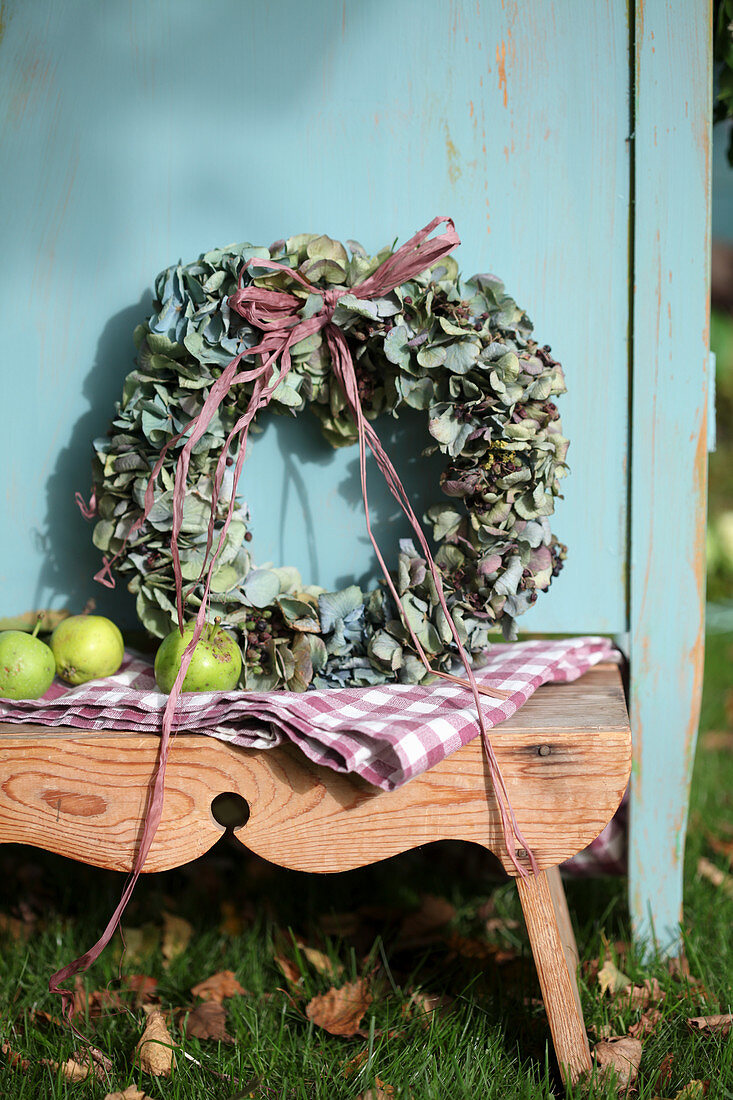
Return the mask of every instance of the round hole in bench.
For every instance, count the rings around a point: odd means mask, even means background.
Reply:
[[[237,830],[246,824],[250,815],[250,808],[248,803],[242,796],[235,792],[223,792],[213,799],[211,805],[211,813],[216,822],[229,830]]]

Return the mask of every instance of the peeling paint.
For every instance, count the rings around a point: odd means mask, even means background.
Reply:
[[[499,89],[503,94],[503,104],[506,109],[508,103],[508,93],[505,60],[506,62],[506,43],[502,40],[501,44],[496,47],[496,55],[499,77]]]
[[[454,187],[461,176],[461,169],[459,155],[458,151],[451,137],[447,121],[444,123],[445,131],[445,141],[449,181]]]
[[[8,116],[13,119],[14,125],[19,126],[23,123],[25,114],[39,109],[42,101],[50,102],[53,89],[53,79],[56,67],[48,56],[28,52],[21,65],[16,67],[17,79],[11,95],[7,101]]]

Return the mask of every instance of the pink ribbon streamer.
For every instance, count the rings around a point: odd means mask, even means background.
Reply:
[[[520,877],[527,877],[527,871],[519,862],[512,836],[523,850],[534,874],[538,871],[536,860],[520,830],[488,734],[480,704],[480,693],[505,699],[506,693],[478,686],[446,601],[441,579],[424,534],[395,469],[361,407],[352,356],[344,334],[331,318],[338,303],[347,294],[366,301],[383,296],[447,256],[460,242],[451,218],[437,216],[390,256],[360,285],[326,289],[308,282],[299,272],[279,262],[257,258],[244,262],[237,291],[229,298],[229,305],[264,334],[260,342],[235,356],[212,386],[199,414],[164,446],[148,480],[142,515],[134,522],[119,552],[111,559],[103,558],[103,567],[94,578],[109,587],[115,587],[111,566],[145,521],[154,503],[155,484],[169,449],[187,435],[178,459],[174,483],[171,545],[179,629],[183,630],[185,601],[178,543],[191,453],[232,386],[254,382],[249,404],[226,438],[215,469],[204,562],[197,582],[205,585],[191,640],[184,651],[181,665],[164,710],[158,759],[151,786],[141,839],[132,871],[119,903],[99,940],[89,951],[54,974],[48,983],[51,991],[61,994],[64,1014],[70,1021],[73,1014],[73,991],[60,987],[63,981],[92,965],[114,934],[151,847],[162,814],[165,770],[170,748],[173,714],[197,643],[204,627],[212,578],[231,522],[250,427],[258,412],[265,408],[291,367],[291,349],[297,343],[318,331],[324,331],[331,355],[334,374],[345,395],[358,431],[360,476],[367,531],[391,595],[402,612],[403,621],[421,661],[432,674],[470,688],[476,707],[478,723],[500,814],[506,850]],[[441,606],[466,674],[465,679],[433,668],[404,611],[401,600],[372,531],[367,492],[366,463],[367,446],[416,535],[433,578]],[[281,290],[242,285],[242,276],[251,265],[284,274],[310,293],[322,297],[322,308],[310,318],[301,318],[302,298]],[[211,556],[219,499],[229,451],[236,438],[238,446],[231,497],[216,548]],[[240,371],[241,360],[260,356],[260,365]],[[442,223],[448,228],[433,239],[431,233]]]
[[[79,491],[75,492],[75,501],[82,515],[85,519],[90,520],[94,518],[96,514],[96,494],[93,488],[90,497],[88,505]]]

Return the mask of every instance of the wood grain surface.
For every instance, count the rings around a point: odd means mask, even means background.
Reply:
[[[163,818],[144,869],[153,872],[180,865],[206,852],[223,833],[211,810],[212,799],[223,792],[238,792],[249,804],[250,818],[236,833],[247,848],[278,865],[308,871],[344,871],[441,839],[462,839],[488,846],[511,872],[480,740],[474,740],[429,771],[390,793],[313,764],[291,745],[265,751],[242,750],[204,736],[181,734],[174,740],[168,766]],[[630,771],[630,737],[618,668],[612,665],[598,667],[573,684],[545,686],[515,715],[490,735],[520,824],[541,868],[553,866],[586,846],[602,830],[620,802]],[[6,725],[0,726],[0,842],[28,843],[98,866],[126,870],[131,867],[158,752],[158,738],[152,735]]]
[[[577,988],[574,977],[568,966],[556,912],[546,874],[541,873],[524,879],[517,877],[517,885],[547,1014],[557,1059],[566,1082],[576,1082],[580,1076],[593,1070],[582,1012],[577,1000]]]

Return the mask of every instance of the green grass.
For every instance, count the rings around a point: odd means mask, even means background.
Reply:
[[[444,844],[401,856],[376,867],[334,876],[311,876],[272,868],[226,839],[207,856],[186,868],[140,880],[125,926],[159,925],[162,909],[186,917],[196,930],[187,950],[166,969],[159,944],[125,969],[158,978],[162,1006],[177,1009],[191,1005],[190,987],[220,969],[232,969],[249,994],[227,1001],[227,1026],[235,1044],[185,1038],[174,1025],[173,1037],[200,1065],[179,1056],[177,1070],[171,1079],[148,1078],[132,1066],[132,1052],[145,1020],[137,1010],[81,1021],[81,1029],[114,1060],[110,1090],[136,1083],[151,1097],[224,1100],[236,1096],[354,1098],[381,1079],[399,1098],[542,1098],[563,1095],[513,885],[495,877],[491,857],[470,845]],[[702,750],[697,755],[686,862],[685,941],[691,971],[701,986],[672,977],[663,961],[644,961],[632,951],[616,956],[614,945],[629,940],[624,880],[570,881],[567,894],[578,924],[585,1022],[597,1036],[605,1026],[622,1035],[641,1015],[601,996],[591,965],[605,950],[636,983],[655,976],[667,992],[656,1031],[645,1039],[638,1088],[639,1100],[674,1095],[691,1079],[708,1080],[710,1099],[733,1100],[733,1040],[689,1033],[686,1017],[729,1010],[733,980],[733,899],[694,873],[701,854],[726,870],[726,860],[711,850],[708,835],[725,836],[733,821],[733,753]],[[104,1097],[109,1088],[99,1081],[69,1082],[40,1060],[64,1061],[79,1044],[70,1032],[38,1017],[38,1010],[58,1014],[59,1002],[47,993],[48,975],[94,942],[118,896],[123,878],[34,850],[11,846],[0,849],[0,912],[27,920],[28,940],[16,938],[18,924],[0,934],[0,1038],[31,1065],[22,1073],[0,1054],[0,1097],[16,1098]],[[294,939],[320,949],[343,966],[343,981],[367,975],[375,997],[364,1018],[363,1035],[348,1039],[332,1037],[305,1019],[307,999],[334,984],[293,948]],[[702,729],[724,729],[723,695],[730,682],[733,634],[709,638]],[[420,947],[400,940],[400,924],[425,891],[449,899],[457,913],[450,927]],[[453,997],[451,1007],[421,1020],[405,1013],[413,989]],[[493,938],[505,955],[473,956],[477,943],[490,944],[479,911],[493,897],[493,913],[508,922]],[[112,946],[84,979],[87,990],[101,989],[117,977],[119,951]],[[291,988],[273,958],[277,949],[300,961],[303,978]],[[218,928],[231,908],[246,924],[235,936]],[[671,1075],[660,1088],[656,1080],[668,1054],[673,1054]],[[344,1064],[359,1054],[363,1059],[347,1078]],[[591,1090],[598,1097],[616,1095],[607,1084]],[[336,916],[349,913],[348,926]]]

